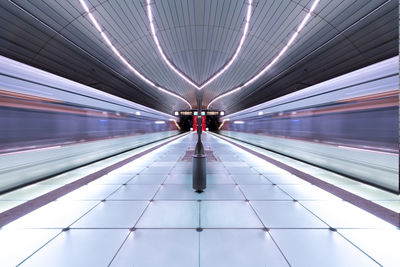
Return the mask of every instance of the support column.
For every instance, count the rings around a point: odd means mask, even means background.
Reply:
[[[204,151],[204,147],[201,140],[202,128],[201,117],[202,107],[202,103],[203,91],[199,89],[196,94],[198,109],[197,110],[198,114],[197,121],[198,121],[197,126],[197,132],[198,138],[195,149],[194,154],[192,158],[193,170],[193,181],[192,179],[193,184],[192,186],[195,191],[199,193],[203,192],[206,187],[206,156]]]

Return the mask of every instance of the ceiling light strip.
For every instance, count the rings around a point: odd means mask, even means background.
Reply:
[[[314,0],[314,1],[311,7],[308,12],[299,25],[294,33],[286,44],[281,50],[275,58],[262,70],[242,85],[235,88],[234,88],[226,93],[220,95],[215,98],[208,104],[207,109],[209,109],[212,104],[216,101],[222,98],[232,94],[253,83],[257,80],[277,62],[284,54],[293,43],[298,36],[300,32],[305,26],[311,17],[312,12],[314,11],[320,1],[321,0]]]
[[[176,73],[183,79],[198,90],[202,89],[213,81],[227,70],[233,63],[236,60],[245,40],[248,33],[249,25],[251,17],[252,7],[253,0],[248,0],[248,6],[246,15],[245,20],[245,24],[241,38],[238,46],[234,54],[226,65],[217,72],[212,75],[209,79],[202,84],[198,85],[189,78],[172,64],[165,54],[161,46],[156,33],[153,14],[151,6],[151,0],[147,0],[147,13],[153,39],[162,58],[167,65]]]
[[[90,11],[85,1],[86,0],[79,0],[80,3],[83,8],[88,15],[88,16],[90,20],[94,26],[99,32],[102,38],[108,46],[113,52],[120,60],[122,62],[132,71],[143,81],[149,85],[169,95],[179,99],[183,101],[192,109],[192,107],[190,103],[184,98],[177,94],[173,93],[168,90],[157,85],[153,82],[147,78],[137,70],[123,57],[119,51],[112,43],[106,34],[102,29],[100,25],[93,15]]]

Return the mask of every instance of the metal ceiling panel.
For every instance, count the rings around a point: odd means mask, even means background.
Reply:
[[[141,80],[118,59],[92,24],[78,0],[45,0],[39,1],[12,0],[0,2],[0,53],[18,60],[157,109],[169,112],[187,107],[183,102],[161,92]],[[337,1],[321,0],[308,23],[282,58],[256,82],[238,92],[215,102],[212,107],[233,112],[332,77],[398,54],[398,2],[394,0],[343,0]],[[248,0],[151,0],[151,4],[156,31],[161,46],[169,60],[184,73],[198,84],[205,81],[229,61],[238,46],[244,27]],[[146,9],[146,0],[85,0],[96,19],[113,44],[127,60],[134,67],[153,82],[185,98],[195,107],[195,88],[178,76],[163,60],[152,37]],[[216,97],[244,83],[267,66],[285,45],[310,8],[312,0],[255,0],[252,5],[249,33],[237,58],[230,68],[205,88],[203,107]]]

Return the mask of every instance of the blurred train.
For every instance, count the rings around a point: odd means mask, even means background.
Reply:
[[[97,160],[115,154],[178,134],[180,129],[175,117],[146,107],[80,84],[0,56],[0,192]]]
[[[399,193],[398,155],[399,143],[399,58],[395,57],[364,68],[293,93],[233,114],[223,117],[219,133],[256,145],[335,171],[394,192]]]

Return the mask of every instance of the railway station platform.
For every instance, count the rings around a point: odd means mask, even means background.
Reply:
[[[399,266],[400,236],[399,228],[275,165],[236,145],[234,140],[224,140],[220,136],[208,133],[202,134],[207,160],[207,188],[201,195],[192,189],[192,156],[197,135],[190,133],[176,138],[169,138],[167,145],[160,142],[62,174],[0,196],[0,217],[8,210],[14,210],[13,220],[0,229],[0,266],[124,266],[147,267],[172,266],[181,267],[196,266],[253,266]],[[381,191],[372,198],[399,206],[400,200],[398,196]],[[68,193],[68,186],[94,173],[99,173],[97,178]],[[340,180],[347,185],[356,183],[343,177],[331,175],[330,179]],[[25,214],[19,207],[29,209],[30,204],[36,208],[20,217],[14,214]],[[60,196],[51,202],[47,196],[55,191]],[[105,169],[121,161],[125,163],[118,168]],[[298,168],[306,171],[304,163],[297,162]],[[102,176],[99,170],[112,170]],[[275,154],[277,160],[285,161]]]

